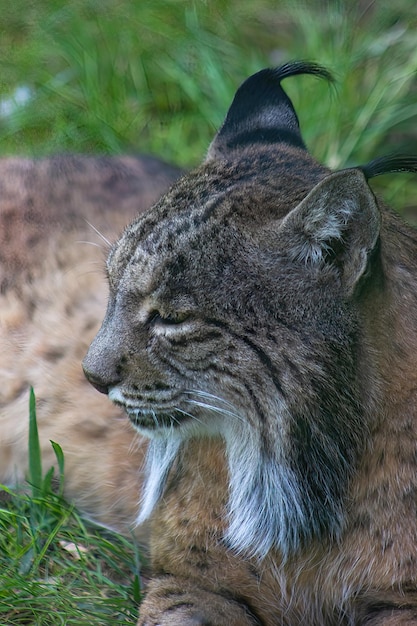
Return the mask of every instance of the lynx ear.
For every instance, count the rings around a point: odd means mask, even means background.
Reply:
[[[257,143],[272,143],[283,142],[306,149],[301,137],[297,115],[290,100],[282,88],[280,83],[285,78],[300,74],[310,74],[332,81],[331,74],[324,68],[314,63],[300,61],[288,63],[276,69],[265,69],[248,78],[241,86],[237,92],[223,124],[209,148],[207,159],[224,156],[229,151],[240,146]]]
[[[379,236],[380,226],[380,213],[374,196],[367,183],[363,173],[356,169],[349,169],[331,175],[316,185],[304,200],[283,219],[279,234],[280,244],[292,259],[312,267],[322,268],[330,264],[337,269],[340,274],[342,285],[348,293],[352,292],[359,279],[366,269],[370,253],[374,248]]]

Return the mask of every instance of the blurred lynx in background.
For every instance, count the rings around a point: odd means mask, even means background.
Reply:
[[[125,417],[90,388],[82,372],[81,361],[98,327],[107,299],[103,268],[109,246],[130,219],[150,206],[181,172],[177,169],[150,157],[92,157],[65,156],[38,160],[11,158],[0,161],[0,484],[23,482],[27,469],[29,387],[33,386],[36,393],[38,424],[45,470],[56,462],[49,440],[59,442],[65,453],[65,495],[87,514],[102,523],[121,530],[131,528],[137,516],[138,484],[142,452]]]

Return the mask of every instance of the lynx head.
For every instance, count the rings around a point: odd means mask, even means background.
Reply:
[[[148,517],[162,492],[168,472],[181,449],[191,437],[223,437],[230,475],[227,538],[232,548],[263,556],[274,546],[289,554],[314,537],[338,535],[343,526],[343,501],[352,472],[366,441],[369,416],[363,390],[367,375],[360,361],[362,334],[358,309],[378,243],[381,215],[365,179],[384,170],[384,163],[332,173],[312,159],[304,147],[295,110],[280,84],[284,78],[304,72],[329,79],[327,71],[313,64],[298,62],[255,74],[241,86],[202,166],[181,179],[149,212],[129,225],[111,251],[107,263],[110,294],[106,317],[84,361],[84,370],[90,382],[124,408],[137,429],[151,438],[148,456],[148,474],[140,520]]]

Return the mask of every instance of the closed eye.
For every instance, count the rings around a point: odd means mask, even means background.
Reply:
[[[180,324],[184,322],[190,318],[190,314],[185,312],[172,312],[164,314],[157,310],[155,310],[150,312],[148,319],[148,324],[153,325],[159,324],[164,325],[176,325]]]

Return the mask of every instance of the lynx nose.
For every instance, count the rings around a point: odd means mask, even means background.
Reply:
[[[83,363],[83,368],[84,374],[90,384],[96,388],[99,392],[107,395],[109,391],[109,388],[113,385],[106,382],[95,374],[91,373]]]
[[[106,326],[103,321],[102,327],[93,340],[83,360],[82,365],[84,373],[88,381],[101,393],[108,394],[110,388],[120,383],[121,378],[118,365],[121,356],[119,347],[114,340],[114,332],[112,336],[107,324]]]
[[[108,394],[110,388],[120,383],[120,377],[118,377],[114,371],[110,370],[108,371],[102,364],[98,364],[91,353],[91,346],[89,351],[85,357],[82,364],[84,374],[89,383],[97,389],[101,393]]]

